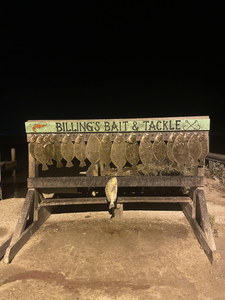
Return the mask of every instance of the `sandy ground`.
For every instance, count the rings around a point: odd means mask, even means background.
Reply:
[[[122,221],[111,220],[108,212],[94,212],[59,214],[52,215],[32,237],[20,251],[9,265],[0,261],[0,299],[74,299],[78,300],[89,299],[174,299],[199,299],[203,300],[220,299],[225,299],[225,190],[224,185],[205,177],[205,191],[209,213],[215,217],[214,232],[217,249],[217,261],[215,266],[211,265],[196,239],[188,222],[181,211],[124,211],[124,217]],[[24,198],[12,198],[0,202],[0,243],[12,233],[21,210]]]

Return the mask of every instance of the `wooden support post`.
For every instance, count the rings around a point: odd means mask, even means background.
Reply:
[[[114,216],[115,220],[122,220],[123,218],[123,204],[117,204],[115,209],[114,210]]]
[[[215,250],[217,250],[216,249],[213,237],[212,230],[209,220],[209,216],[206,203],[205,196],[203,188],[197,188],[197,201],[196,206],[198,205],[199,214],[201,217],[200,226],[203,230],[209,242],[211,248]]]
[[[16,161],[16,153],[15,148],[11,148],[11,161],[14,161],[12,162]],[[12,176],[15,176],[16,175],[16,171],[15,166],[13,169]]]
[[[208,258],[212,264],[215,262],[215,257],[216,249],[212,233],[211,226],[210,226],[208,213],[203,189],[198,187],[194,191],[193,196],[193,200],[195,196],[196,198],[196,209],[194,206],[194,200],[193,203],[182,203],[180,204],[185,215],[191,226],[198,241],[204,250]]]
[[[2,177],[1,179],[2,173],[1,160],[0,161],[0,200],[2,200]]]
[[[4,241],[0,246],[0,260],[5,254],[6,250],[8,247],[11,241],[13,233],[12,235],[11,233],[10,237],[9,237],[6,239]]]
[[[35,219],[33,218],[34,210],[34,202],[35,190],[33,189],[29,189],[27,193],[20,217],[19,218],[16,228],[14,232],[8,248],[7,248],[4,260],[8,264],[18,252],[29,239],[36,231],[47,219],[50,216],[51,212],[50,208],[41,207],[37,209]],[[30,225],[26,229],[28,218],[28,216],[33,219]]]

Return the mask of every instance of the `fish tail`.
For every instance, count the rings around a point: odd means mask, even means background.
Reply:
[[[73,167],[73,165],[71,161],[68,161],[66,165],[66,167]]]
[[[63,167],[63,163],[62,165],[61,161],[57,161],[57,168]]]
[[[109,209],[113,209],[111,208],[115,207],[114,202],[110,202]]]
[[[48,168],[46,164],[42,164],[42,171],[44,171],[48,170]]]
[[[52,165],[53,163],[51,159],[49,159],[47,163],[48,165]]]
[[[81,161],[79,165],[79,167],[83,167],[87,165],[86,164],[85,161]]]

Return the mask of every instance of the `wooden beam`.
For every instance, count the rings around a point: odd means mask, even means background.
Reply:
[[[8,237],[6,237],[8,238],[4,240],[4,241],[0,246],[0,260],[5,254],[6,250],[8,247],[11,241],[12,237],[13,234],[12,234]]]
[[[194,207],[192,203],[180,203],[181,206],[184,214],[189,222],[198,241],[201,246],[204,250],[209,260],[212,264],[215,263],[215,257],[216,249],[213,237],[209,238],[208,237],[204,231],[202,229],[198,223],[194,216],[195,216]]]
[[[29,239],[40,227],[48,218],[51,214],[51,212],[47,209],[43,207],[41,207],[38,213],[39,219],[30,225],[19,237],[14,243],[11,242],[9,247],[7,248],[4,260],[5,263],[9,263],[23,246]]]
[[[197,176],[120,176],[122,177],[117,177],[118,187],[143,187],[148,186],[157,187],[161,186],[166,187],[180,187],[185,186],[189,187],[196,186],[203,186],[203,177]],[[76,177],[46,177],[32,178],[28,178],[28,188],[63,188],[86,187],[105,187],[107,183],[112,177],[110,176],[106,176],[102,177],[98,176],[88,177],[78,176]]]
[[[201,223],[200,225],[204,232],[207,238],[211,248],[216,250],[216,248],[212,232],[211,226],[209,220],[209,216],[206,204],[205,196],[204,191],[203,189],[197,188],[197,201],[200,212],[201,218]]]
[[[106,197],[89,197],[85,198],[64,198],[58,199],[50,198],[52,199],[47,199],[39,205],[43,207],[48,206],[67,205],[98,204],[102,204],[108,203],[106,199]],[[131,196],[133,197],[118,197],[117,202],[118,204],[129,203],[147,203],[145,202],[154,203],[179,203],[183,202],[184,203],[188,203],[192,202],[191,198],[189,197],[137,197]]]
[[[21,214],[19,218],[12,238],[11,243],[12,244],[16,241],[24,230],[27,222],[27,219],[30,213],[30,211],[33,205],[34,189],[29,189],[27,192],[27,193],[22,209]]]

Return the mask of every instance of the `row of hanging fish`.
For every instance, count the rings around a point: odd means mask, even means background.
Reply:
[[[184,167],[189,168],[192,166],[203,166],[205,158],[208,153],[207,141],[203,133],[197,134],[196,132],[192,133],[184,133],[180,132],[171,134],[166,145],[161,133],[157,134],[152,144],[149,133],[144,133],[138,146],[135,133],[131,133],[126,142],[122,133],[118,133],[112,144],[109,134],[105,133],[101,141],[95,134],[91,134],[86,144],[82,134],[79,134],[73,144],[70,135],[66,134],[60,143],[56,135],[33,135],[30,144],[30,154],[36,159],[37,163],[42,164],[42,170],[47,170],[49,165],[53,164],[54,159],[57,163],[57,168],[63,167],[62,158],[67,161],[66,167],[73,167],[72,160],[76,157],[80,162],[80,167],[86,167],[85,159],[87,158],[91,163],[89,170],[94,170],[95,164],[99,162],[104,170],[104,175],[110,171],[110,163],[112,162],[117,168],[117,175],[122,175],[124,167],[127,161],[131,164],[133,173],[137,171],[137,165],[140,160],[144,166],[145,171],[149,171],[149,166],[153,160],[162,165],[167,156],[172,166],[180,172],[183,172]]]

